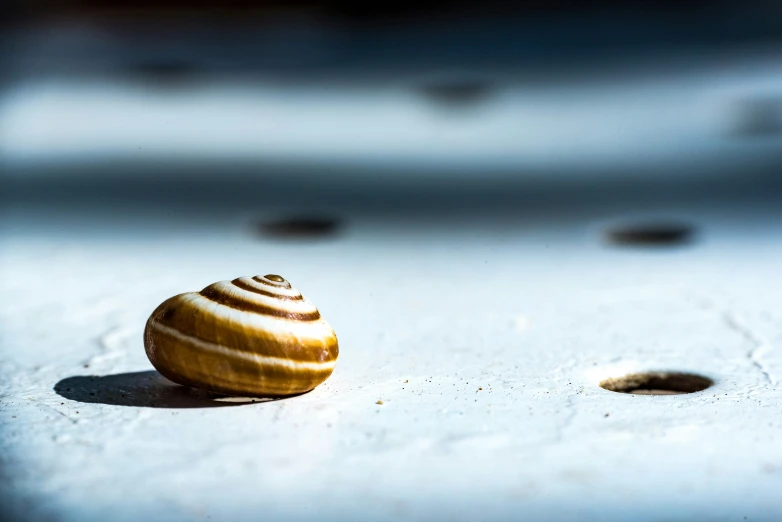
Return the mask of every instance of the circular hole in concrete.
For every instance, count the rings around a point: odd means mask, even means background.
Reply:
[[[693,238],[693,228],[687,224],[679,223],[651,222],[625,225],[612,228],[606,231],[607,240],[614,245],[638,246],[674,246],[687,243]]]
[[[337,218],[326,216],[292,216],[279,219],[262,222],[260,225],[260,231],[264,236],[282,239],[315,239],[333,236],[338,232],[342,225],[341,221]]]
[[[645,372],[628,374],[623,376],[605,379],[599,383],[600,388],[619,393],[643,395],[677,395],[698,392],[708,388],[714,384],[710,378],[697,374],[681,372],[662,371]]]

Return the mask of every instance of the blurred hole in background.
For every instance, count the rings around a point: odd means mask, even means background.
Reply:
[[[606,230],[606,237],[609,243],[616,245],[625,246],[657,247],[662,246],[677,246],[686,244],[692,241],[694,234],[694,229],[690,225],[671,222],[651,222],[649,223],[637,223],[618,226]]]
[[[260,222],[258,228],[262,236],[275,239],[290,240],[311,240],[335,237],[343,228],[343,222],[336,217],[321,215],[297,215]]]
[[[152,59],[140,60],[127,65],[125,71],[130,77],[131,81],[136,81],[153,88],[178,88],[194,83],[199,77],[199,65],[185,59],[167,59],[162,57]]]
[[[427,101],[447,109],[460,109],[477,105],[489,99],[495,91],[496,86],[487,79],[465,76],[463,77],[441,78],[424,83],[420,88],[421,93]]]
[[[777,97],[773,95],[750,97],[735,103],[733,110],[733,134],[738,137],[749,138],[759,138],[778,135],[782,132],[782,91]]]
[[[625,375],[620,377],[610,378],[600,382],[599,386],[605,390],[621,393],[641,395],[675,395],[693,393],[707,389],[715,383],[710,378],[695,374],[679,372],[644,372]]]

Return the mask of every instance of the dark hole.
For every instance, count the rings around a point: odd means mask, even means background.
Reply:
[[[740,137],[762,137],[776,135],[782,133],[782,97],[758,97],[744,100],[738,103],[734,111],[733,126],[733,134]]]
[[[128,67],[129,72],[141,80],[148,83],[163,86],[173,85],[178,85],[192,81],[198,71],[198,67],[188,61],[175,59],[158,59],[138,62]]]
[[[321,216],[295,216],[261,223],[260,230],[263,235],[270,237],[282,239],[313,239],[332,236],[336,234],[341,227],[341,222],[336,218]]]
[[[468,106],[487,99],[493,91],[492,85],[488,82],[480,80],[468,79],[456,80],[432,82],[421,87],[421,91],[426,98],[434,102],[451,107],[464,106]]]
[[[609,242],[619,245],[642,246],[669,246],[679,245],[687,243],[692,239],[693,233],[693,228],[685,224],[669,223],[645,223],[618,227],[608,230],[606,234]]]
[[[610,391],[621,393],[644,395],[671,395],[686,394],[701,391],[713,385],[713,381],[706,377],[696,374],[677,372],[656,371],[630,374],[624,376],[606,379],[600,382],[599,386]]]

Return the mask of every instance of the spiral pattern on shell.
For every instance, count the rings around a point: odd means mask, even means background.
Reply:
[[[339,351],[336,335],[317,309],[283,278],[276,275],[239,278],[215,283],[198,292],[180,294],[165,301],[155,310],[147,322],[144,335],[146,353],[154,366],[164,376],[177,383],[227,394],[258,396],[285,396],[309,391],[327,379],[334,370]]]

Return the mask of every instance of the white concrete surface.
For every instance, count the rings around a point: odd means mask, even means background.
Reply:
[[[183,225],[113,230],[106,222],[72,230],[62,219],[41,223],[22,212],[10,217],[3,232],[0,314],[0,447],[3,511],[15,520],[111,521],[258,520],[650,520],[782,520],[782,223],[778,207],[678,212],[699,231],[694,244],[672,249],[620,249],[602,243],[600,218],[578,216],[553,223],[465,223],[455,226],[411,222],[392,224],[349,215],[342,236],[312,243],[278,243],[251,235],[241,217],[225,219],[200,228]],[[151,371],[142,346],[142,330],[148,314],[166,297],[223,279],[270,272],[283,274],[317,305],[340,337],[341,356],[333,377],[310,394],[281,401],[225,405],[161,382]],[[694,370],[717,381],[703,393],[674,396],[630,396],[599,389],[599,378],[636,369]]]

